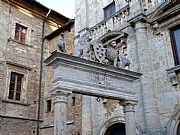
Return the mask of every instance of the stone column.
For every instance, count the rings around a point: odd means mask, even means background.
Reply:
[[[136,102],[129,102],[129,101],[125,103],[124,108],[125,117],[125,121],[126,135],[136,135],[136,129],[135,114],[135,108]]]
[[[155,89],[156,83],[155,85],[156,79],[155,81],[154,76],[156,77],[156,75],[154,75],[153,69],[154,62],[153,62],[156,57],[152,56],[155,51],[154,47],[155,48],[154,43],[150,40],[152,42],[149,42],[147,28],[148,24],[143,21],[142,19],[136,21],[135,24],[135,31],[137,43],[137,49],[139,64],[139,72],[143,74],[143,75],[141,78],[141,92],[142,96],[144,113],[145,117],[145,131],[150,133],[155,134],[160,131],[161,131],[161,124],[159,115],[158,100],[156,93],[157,93]],[[147,113],[150,112],[152,113]]]
[[[68,93],[62,92],[56,92],[54,95],[55,100],[54,101],[54,135],[67,135],[67,99]]]

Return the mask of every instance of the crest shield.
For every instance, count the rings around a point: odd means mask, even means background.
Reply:
[[[105,60],[106,54],[106,50],[103,46],[102,44],[98,43],[93,46],[96,59],[101,63]]]

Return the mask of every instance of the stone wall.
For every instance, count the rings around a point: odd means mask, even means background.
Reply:
[[[53,72],[51,67],[49,67],[45,66],[45,76],[44,81],[46,82],[45,84],[44,95],[44,99],[43,120],[44,120],[41,127],[42,127],[42,134],[44,135],[48,135],[52,134],[53,135],[54,129],[53,130],[54,120],[54,109],[53,111],[54,105],[54,100],[52,95],[51,95]],[[69,121],[73,121],[75,122],[69,125],[68,126],[68,135],[80,135],[81,133],[82,128],[81,127],[81,120],[82,122],[81,116],[82,102],[81,95],[77,94],[72,94],[68,96],[68,119],[68,123]],[[74,44],[73,38],[74,36],[74,26],[73,26],[65,31],[61,31],[65,33],[64,34],[65,42],[68,54],[72,54],[72,52]],[[45,46],[47,49],[45,54],[45,58],[49,57],[54,51],[59,51],[57,47],[57,43],[60,38],[60,33],[59,35],[55,37],[51,40],[46,40],[45,42]],[[52,109],[50,112],[46,112],[46,106],[47,106],[46,102],[47,100],[51,100],[52,104]],[[75,100],[75,105],[73,102],[73,97]]]
[[[16,7],[4,2],[0,1],[0,30],[1,28],[0,37],[0,97],[0,116],[2,116],[0,128],[1,128],[0,133],[4,135],[9,134],[18,134],[16,135],[25,134],[36,134],[37,119],[38,101],[39,77],[40,61],[42,30],[43,18],[37,15],[32,14],[21,8]],[[9,100],[8,97],[9,88],[10,74],[11,72],[15,72],[23,74],[23,79],[21,95],[21,100],[19,101],[13,100]],[[26,42],[22,43],[16,40],[15,39],[15,29],[16,23],[20,24],[27,27],[27,31]],[[49,22],[45,22],[45,36],[58,28],[55,25]],[[45,53],[49,51],[46,49]],[[41,113],[41,120],[42,118],[42,111]],[[49,47],[45,48],[49,50]],[[43,105],[40,106],[44,107]]]
[[[140,2],[135,0],[129,2],[128,12],[123,11],[114,16],[104,20],[103,15],[103,8],[107,5],[113,1],[98,1],[99,5],[96,1],[89,1],[80,5],[76,4],[76,19],[75,32],[77,37],[76,40],[79,40],[77,35],[81,35],[84,31],[85,28],[91,30],[96,40],[102,35],[103,31],[108,29],[120,31],[124,32],[128,34],[127,41],[127,49],[128,57],[131,61],[130,70],[139,72],[143,74],[139,82],[134,89],[137,92],[136,97],[139,102],[136,108],[136,115],[137,127],[139,127],[139,134],[164,134],[171,135],[169,131],[169,124],[180,109],[179,106],[180,95],[179,88],[179,84],[173,86],[167,72],[168,69],[175,67],[173,55],[169,29],[180,24],[179,20],[180,16],[178,15],[163,20],[158,22],[158,27],[154,27],[153,23],[149,23],[152,16],[156,14],[156,15],[161,14],[160,9],[170,1],[159,0],[145,1]],[[92,114],[89,114],[89,116],[81,117],[84,119],[81,121],[85,121],[87,117],[91,117],[88,124],[84,125],[83,129],[91,127],[90,134],[99,134],[105,122],[114,117],[122,115],[119,111],[116,115],[112,109],[110,113],[107,118],[106,114],[109,109],[104,107],[103,102],[97,103],[96,98],[83,98],[85,101],[82,102],[87,102],[91,101],[90,105],[83,104],[83,108],[90,107]],[[120,11],[127,6],[127,2],[115,1],[116,5],[116,12]],[[119,106],[112,102],[110,106],[114,106],[117,108]],[[82,114],[88,114],[86,109],[83,109]],[[86,8],[86,14],[83,12],[82,8]],[[102,28],[105,24],[107,27],[106,29]],[[178,120],[176,120],[176,125],[178,124]],[[168,11],[167,7],[164,12]],[[84,24],[82,25],[78,25],[79,23]],[[82,22],[82,17],[84,19]],[[108,100],[107,104],[110,102]],[[85,132],[82,134],[86,134]]]
[[[31,120],[20,119],[12,118],[2,118],[1,123],[1,134],[4,135],[10,135],[8,134],[17,135],[35,135],[36,133],[36,122]]]

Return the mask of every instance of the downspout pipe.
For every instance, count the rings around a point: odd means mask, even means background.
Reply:
[[[39,84],[39,88],[38,103],[38,110],[37,121],[38,119],[37,124],[37,135],[40,135],[40,120],[41,106],[41,100],[42,96],[41,94],[42,90],[42,86],[43,72],[43,67],[44,53],[44,45],[45,37],[44,39],[45,35],[44,37],[45,29],[45,24],[46,20],[49,15],[51,11],[51,9],[49,9],[48,13],[46,15],[43,20],[42,32],[42,36],[41,40],[42,38],[41,46],[41,50],[40,65],[40,69]]]

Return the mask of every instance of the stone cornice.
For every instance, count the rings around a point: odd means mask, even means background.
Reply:
[[[28,11],[32,12],[33,15],[43,19],[45,17],[49,10],[49,8],[34,0],[2,0],[3,2],[7,2],[6,3],[18,8],[22,8]],[[62,25],[69,21],[69,20],[70,19],[65,16],[53,10],[51,10],[51,12],[48,17],[47,20],[51,22],[55,23],[59,25]]]
[[[59,65],[59,64],[63,64],[67,65],[71,67],[79,67],[83,68],[88,71],[92,71],[97,72],[95,71],[102,72],[103,72],[112,76],[115,76],[117,78],[122,78],[122,77],[126,79],[127,80],[131,81],[135,81],[135,80],[139,79],[142,74],[135,72],[119,68],[114,67],[114,66],[103,64],[97,62],[91,61],[84,59],[76,57],[61,53],[57,52],[54,52],[51,56],[46,59],[45,62],[47,65],[48,66],[54,66],[52,67]]]
[[[180,2],[179,0],[175,0],[173,1],[167,1],[158,7],[151,15],[148,20],[148,22],[153,23],[157,22],[160,23],[165,20],[167,20],[179,14],[180,12]]]
[[[130,22],[128,23],[133,24],[140,21],[142,22],[146,22],[147,18],[147,16],[143,13],[139,13],[139,14],[133,17],[130,16],[127,20],[127,22]]]
[[[102,64],[97,62],[91,61],[77,57],[71,56],[57,52],[54,52],[50,57],[45,60],[45,62],[48,66],[52,66],[54,70],[54,77],[52,83],[52,89],[51,93],[59,93],[63,92],[68,93],[76,93],[93,96],[111,99],[121,100],[122,101],[129,100],[134,101],[135,99],[135,95],[136,91],[134,88],[134,83],[139,79],[142,74],[123,69],[114,67],[109,65]]]

